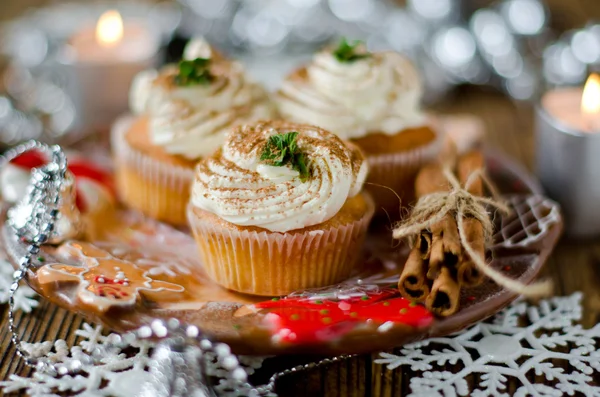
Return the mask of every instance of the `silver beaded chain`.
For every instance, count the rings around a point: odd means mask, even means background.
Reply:
[[[18,212],[17,216],[10,213],[7,222],[21,242],[28,244],[26,252],[19,261],[19,268],[14,272],[9,294],[9,327],[12,342],[15,346],[17,355],[23,359],[26,365],[48,374],[61,375],[80,372],[81,365],[72,365],[68,367],[63,364],[52,363],[42,358],[31,357],[23,350],[20,337],[15,328],[14,314],[15,310],[15,295],[20,283],[26,276],[29,269],[35,265],[34,258],[39,252],[42,245],[49,243],[57,243],[67,238],[58,234],[55,228],[64,206],[73,203],[65,203],[60,193],[67,177],[67,162],[65,154],[59,146],[50,146],[37,141],[29,141],[6,151],[0,158],[0,170],[11,161],[31,149],[46,153],[49,157],[48,164],[32,171],[29,189],[21,207],[14,207],[9,211]],[[273,374],[266,385],[254,386],[248,382],[246,372],[227,344],[213,342],[204,336],[197,326],[183,325],[176,319],[165,320],[157,320],[132,332],[127,333],[111,342],[108,347],[126,347],[136,340],[157,339],[169,350],[169,344],[177,343],[189,349],[195,349],[196,355],[206,361],[206,355],[212,352],[220,366],[227,370],[228,378],[240,395],[255,396],[273,396],[277,380],[284,376],[344,360],[352,356],[344,355],[324,359],[320,361],[296,366]],[[162,383],[149,390],[150,395],[157,395],[157,389],[163,390],[165,396],[182,396],[191,395],[190,391],[208,388],[205,382],[202,365],[197,372],[186,377],[171,368],[172,376],[178,377],[179,383],[170,378],[167,382],[162,382],[159,374],[156,380]],[[189,371],[189,356],[183,367]]]
[[[10,149],[0,157],[0,168],[2,168],[12,160],[26,152],[32,150],[42,151],[50,156],[49,165],[41,168],[33,174],[29,188],[28,194],[38,199],[39,203],[32,203],[31,210],[26,221],[28,227],[18,227],[12,222],[8,222],[20,239],[28,244],[27,251],[19,261],[19,267],[13,274],[13,280],[9,292],[9,301],[8,323],[12,342],[15,346],[17,355],[22,358],[27,366],[42,369],[49,365],[46,361],[30,358],[22,348],[20,338],[15,329],[14,319],[15,305],[15,295],[20,283],[25,277],[29,269],[33,264],[33,257],[38,254],[41,246],[47,242],[54,230],[55,222],[59,213],[59,207],[61,203],[60,190],[67,168],[67,163],[65,155],[59,146],[50,146],[37,141],[30,141]],[[50,205],[42,205],[42,199],[44,204]]]

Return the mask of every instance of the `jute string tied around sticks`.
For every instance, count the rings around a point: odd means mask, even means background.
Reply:
[[[471,217],[480,221],[483,227],[486,245],[491,241],[493,233],[493,224],[486,210],[486,205],[490,205],[505,214],[509,214],[512,210],[501,200],[498,190],[481,169],[471,173],[463,188],[457,178],[447,166],[441,169],[451,188],[449,191],[442,191],[425,195],[419,199],[408,219],[400,223],[393,231],[393,238],[400,239],[415,236],[439,222],[449,213],[455,214],[460,241],[463,248],[480,271],[499,285],[513,292],[529,297],[548,296],[552,290],[552,284],[550,280],[527,285],[504,275],[493,268],[475,251],[467,240],[464,225],[464,217]],[[479,176],[492,195],[492,198],[481,197],[471,194],[468,190]]]

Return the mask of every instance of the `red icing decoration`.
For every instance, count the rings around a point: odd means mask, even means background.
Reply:
[[[87,211],[87,206],[81,195],[76,192],[75,199],[75,203],[77,207],[80,211],[85,212]]]
[[[114,195],[116,193],[111,175],[102,169],[95,166],[89,163],[82,162],[77,160],[71,160],[68,166],[69,170],[77,177],[81,177],[90,179],[95,181],[109,189],[110,193]]]
[[[11,162],[11,163],[21,167],[30,169],[39,167],[43,165],[47,164],[48,160],[46,156],[44,156],[41,152],[32,150],[27,152],[26,152],[15,158]]]
[[[96,294],[101,297],[110,298],[120,300],[118,299],[126,298],[130,296],[127,292],[123,291],[117,287],[112,285],[102,285],[96,287]]]
[[[338,301],[330,300],[317,300],[304,297],[296,297],[276,299],[255,304],[256,309],[269,310],[265,317],[266,322],[272,327],[276,336],[283,342],[312,343],[332,340],[351,330],[359,323],[370,321],[378,325],[390,321],[415,327],[421,327],[429,325],[433,319],[433,315],[422,306],[414,305],[409,301],[401,297],[397,290],[388,288],[372,293],[368,293],[361,297],[356,297]]]

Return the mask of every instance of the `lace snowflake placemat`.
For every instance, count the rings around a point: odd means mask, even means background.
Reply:
[[[594,375],[600,375],[600,351],[597,346],[600,335],[600,324],[586,330],[577,323],[582,317],[581,292],[570,296],[554,298],[542,301],[536,307],[521,301],[515,303],[495,316],[488,322],[480,323],[452,336],[432,339],[398,348],[393,354],[382,353],[375,362],[387,366],[388,370],[411,370],[416,372],[410,378],[410,396],[471,396],[475,397],[492,396],[508,396],[508,384],[516,385],[514,396],[551,396],[572,395],[577,392],[587,396],[600,396],[600,387],[592,384]]]

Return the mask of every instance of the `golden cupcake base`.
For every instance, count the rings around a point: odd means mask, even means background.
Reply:
[[[361,257],[361,252],[369,223],[374,213],[374,203],[368,194],[361,194],[348,200],[338,214],[325,223],[284,233],[272,232],[262,228],[239,226],[225,221],[213,214],[189,205],[188,210],[188,219],[199,249],[200,260],[209,277],[222,286],[235,291],[254,295],[271,296],[283,295],[299,290],[335,284],[349,277],[356,263]]]
[[[111,133],[112,146],[115,160],[115,170],[117,186],[120,200],[130,207],[140,211],[153,218],[178,226],[183,226],[187,224],[186,207],[189,200],[191,184],[193,179],[194,162],[164,153],[158,148],[154,147],[148,142],[147,123],[145,119],[126,118],[116,123]]]

